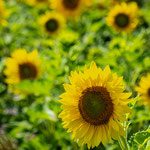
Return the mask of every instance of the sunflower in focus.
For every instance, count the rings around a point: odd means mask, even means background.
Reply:
[[[49,5],[50,4],[50,0],[27,0],[26,3],[32,6],[39,5],[37,6],[41,5],[45,5],[48,4]]]
[[[115,6],[108,14],[107,18],[106,19],[107,25],[114,28],[119,31],[128,32],[129,32],[133,31],[136,27],[138,23],[137,12],[138,14],[138,8],[136,3],[133,2],[129,4],[123,3],[116,5]]]
[[[135,90],[140,93],[139,101],[140,99],[142,101],[144,105],[148,105],[149,107],[149,111],[150,109],[150,72],[146,77],[142,77],[139,83],[139,86],[135,87]]]
[[[5,26],[8,24],[6,20],[5,20],[9,13],[8,10],[5,9],[3,0],[0,0],[0,25]]]
[[[84,6],[92,4],[90,2],[90,0],[51,0],[51,4],[52,8],[57,10],[66,16],[78,16],[76,15],[80,14],[81,11],[83,7]]]
[[[86,144],[88,145],[88,148],[98,146],[102,142],[105,146],[108,138],[112,143],[112,139],[118,139],[120,135],[124,136],[126,135],[125,130],[121,122],[126,120],[125,114],[130,112],[129,106],[125,105],[131,101],[129,98],[132,93],[124,93],[124,88],[122,85],[122,77],[118,77],[116,73],[112,74],[109,65],[102,71],[102,69],[97,67],[95,63],[92,62],[89,69],[85,66],[83,74],[80,70],[78,74],[75,70],[75,72],[71,72],[71,76],[69,78],[71,84],[64,84],[65,93],[60,96],[61,100],[59,100],[62,104],[61,108],[63,110],[58,117],[62,118],[63,123],[63,127],[68,129],[68,132],[72,132],[72,138],[78,142],[79,146]]]
[[[27,53],[25,49],[16,49],[11,55],[11,57],[8,57],[6,60],[6,69],[4,70],[4,74],[7,76],[6,81],[9,84],[16,84],[22,81],[22,80],[33,79],[37,79],[40,75],[41,74],[40,59],[38,58],[38,54],[37,50],[35,50],[29,53]]]
[[[47,11],[45,15],[41,16],[39,19],[39,25],[40,23],[43,27],[44,31],[48,34],[52,36],[54,36],[61,32],[61,31],[65,26],[65,18],[60,14],[55,12],[51,12]]]

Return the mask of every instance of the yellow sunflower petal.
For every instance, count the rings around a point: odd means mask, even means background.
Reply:
[[[144,105],[148,105],[150,109],[150,73],[148,73],[147,76],[141,78],[140,83],[139,81],[139,86],[137,86],[135,87],[135,91],[137,91],[140,95],[138,99],[142,101],[140,102],[144,104]]]

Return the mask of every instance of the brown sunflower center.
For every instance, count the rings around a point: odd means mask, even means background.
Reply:
[[[57,30],[59,25],[58,26],[58,21],[55,19],[51,19],[47,21],[45,25],[47,31],[52,32],[56,31]]]
[[[115,17],[115,21],[116,25],[122,28],[124,28],[128,26],[129,22],[129,17],[125,14],[121,13],[119,14]]]
[[[29,63],[23,63],[25,64],[20,64],[19,66],[19,70],[20,78],[21,80],[28,79],[33,79],[37,77],[37,70],[35,66],[33,64]]]
[[[150,88],[148,88],[148,95],[150,98]]]
[[[80,0],[63,0],[62,2],[65,8],[68,9],[73,10],[71,9],[76,9],[78,7],[79,3]]]
[[[111,116],[113,112],[113,104],[108,91],[103,87],[96,86],[85,89],[82,93],[82,96],[80,97],[79,104],[79,109],[80,113],[85,121],[91,124],[96,125],[106,124]]]

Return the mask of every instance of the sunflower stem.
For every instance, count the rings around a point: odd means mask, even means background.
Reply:
[[[122,150],[129,150],[129,146],[125,137],[121,136],[119,138],[119,144]]]

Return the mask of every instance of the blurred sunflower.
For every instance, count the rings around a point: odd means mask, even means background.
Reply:
[[[35,50],[29,53],[27,53],[25,49],[16,49],[11,55],[11,57],[7,58],[6,61],[6,69],[4,70],[4,74],[7,76],[6,81],[9,84],[14,84],[18,83],[23,80],[28,79],[37,79],[41,73],[40,64],[40,59],[38,58],[38,54],[37,50]]]
[[[85,6],[90,7],[95,3],[95,0],[85,0],[84,3]]]
[[[110,2],[113,6],[114,5],[127,1],[128,0],[110,0]]]
[[[133,3],[128,4],[124,3],[123,3],[116,5],[115,6],[108,14],[107,19],[106,17],[106,21],[108,25],[108,26],[112,27],[119,31],[128,32],[134,31],[132,30],[135,29],[138,23],[137,15],[138,11],[138,9],[137,4],[133,2]]]
[[[48,4],[49,5],[50,4],[50,0],[27,0],[26,3],[32,6],[37,5],[43,5]]]
[[[100,0],[96,1],[96,2],[98,6],[98,9],[103,10],[107,8],[107,4],[105,0]]]
[[[5,26],[8,24],[6,20],[5,20],[9,13],[8,10],[5,9],[3,0],[0,0],[0,25]]]
[[[39,19],[39,24],[43,25],[43,28],[45,32],[52,36],[54,36],[59,33],[61,32],[61,31],[65,26],[65,19],[61,14],[54,12],[49,12],[47,11],[45,15],[41,16]]]
[[[112,74],[110,69],[108,65],[102,72],[101,68],[97,68],[96,64],[93,61],[89,69],[85,66],[84,73],[79,71],[79,73],[75,72],[71,72],[71,77],[69,77],[71,84],[64,84],[64,89],[65,87],[66,92],[60,96],[63,99],[59,100],[62,104],[61,108],[63,109],[59,116],[63,121],[64,128],[68,128],[68,132],[73,132],[72,136],[74,140],[78,140],[78,145],[87,144],[88,148],[98,146],[102,142],[105,146],[108,138],[112,143],[112,138],[117,140],[120,135],[125,136],[125,129],[119,121],[126,121],[125,114],[130,112],[129,107],[125,105],[131,101],[129,98],[132,93],[123,93],[124,89],[122,85],[122,77],[117,77],[116,73]]]
[[[146,77],[142,77],[139,83],[139,86],[135,87],[135,90],[140,93],[140,95],[139,100],[143,100],[142,101],[144,105],[148,105],[149,107],[149,111],[150,109],[150,75],[149,73]]]
[[[87,0],[51,0],[51,5],[53,9],[56,9],[62,13],[67,16],[78,16],[76,15],[80,14],[81,11],[83,6],[86,5],[90,5],[90,3],[91,5],[90,0],[85,1]]]

